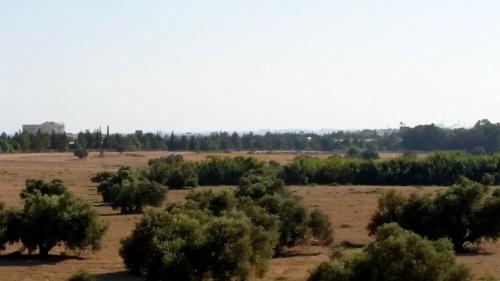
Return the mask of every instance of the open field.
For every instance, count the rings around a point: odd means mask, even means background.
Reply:
[[[120,155],[116,153],[106,153],[105,158],[98,158],[96,154],[91,154],[87,160],[77,160],[68,153],[40,154],[20,154],[0,155],[0,200],[10,206],[21,206],[19,192],[23,189],[25,178],[61,178],[68,184],[71,191],[93,203],[103,219],[109,223],[109,228],[104,240],[103,249],[95,253],[82,253],[80,258],[54,257],[48,260],[41,261],[34,259],[8,257],[4,256],[0,257],[0,279],[16,281],[64,280],[78,270],[85,269],[98,275],[100,280],[140,280],[126,274],[122,261],[118,254],[119,241],[131,232],[135,222],[139,219],[140,215],[123,215],[100,203],[100,197],[96,192],[95,185],[90,182],[90,177],[98,171],[115,169],[123,165],[134,167],[145,167],[149,159],[168,155],[166,152],[137,152]],[[320,208],[328,214],[334,224],[336,245],[347,245],[351,247],[368,243],[370,239],[365,228],[375,208],[379,194],[390,187],[348,186],[339,187],[312,186],[308,187],[293,187],[294,191],[303,196],[307,204],[314,208]],[[294,281],[305,280],[309,270],[328,258],[328,249],[317,246],[291,248],[288,257],[273,259],[269,272],[263,280],[270,281],[282,277],[286,280]],[[485,243],[478,253],[458,257],[472,268],[477,277],[489,274],[500,278],[500,243]],[[290,153],[260,153],[250,155],[265,160],[274,160],[284,163],[297,155]],[[169,191],[168,198],[170,202],[181,200],[190,191]],[[186,160],[201,160],[212,154],[202,153],[184,153]],[[405,191],[434,192],[440,188],[432,187],[423,189],[406,187],[400,187]],[[20,248],[13,245],[1,255],[6,255]],[[250,156],[246,153],[221,154],[233,156],[239,155]],[[327,154],[320,154],[319,157],[327,157]],[[60,252],[56,250],[51,253],[56,255]]]

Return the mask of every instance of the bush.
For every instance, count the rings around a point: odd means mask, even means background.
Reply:
[[[229,211],[220,216],[212,215],[191,205],[172,206],[168,211],[156,210],[152,209],[147,211],[142,219],[137,225],[131,236],[122,241],[122,246],[120,253],[129,269],[135,274],[144,274],[148,280],[206,280],[209,276],[215,280],[248,280],[254,271],[258,276],[262,274],[271,256],[275,241],[272,234],[252,224],[251,220],[242,212],[235,210]]]
[[[468,269],[463,265],[457,263],[451,243],[445,239],[432,242],[427,240],[416,234],[401,228],[396,224],[388,224],[379,228],[376,232],[376,240],[371,243],[360,253],[335,258],[322,264],[311,273],[307,281],[369,281],[392,280],[419,281],[467,281],[472,279]]]
[[[368,228],[373,235],[378,227],[386,223],[393,222],[400,224],[403,228],[411,230],[430,239],[449,238],[457,251],[462,251],[467,243],[480,243],[482,239],[490,239],[495,240],[500,237],[500,219],[497,215],[500,211],[500,192],[492,192],[488,187],[468,181],[464,181],[434,196],[413,194],[408,199],[399,192],[391,191],[383,195],[379,200],[378,208],[371,221]]]
[[[70,193],[66,191],[61,194],[52,194],[48,193],[44,194],[38,189],[34,189],[33,192],[27,192],[23,194],[25,199],[23,210],[19,211],[13,209],[5,210],[2,206],[0,209],[0,240],[3,248],[6,243],[13,243],[20,240],[25,248],[31,253],[38,250],[40,256],[47,256],[50,250],[56,245],[62,245],[71,250],[78,249],[83,250],[87,249],[96,250],[100,248],[102,237],[107,227],[100,219],[89,203],[80,199],[76,198]],[[63,186],[62,190],[66,190],[62,181],[57,181],[58,185]]]
[[[142,212],[145,206],[160,206],[163,202],[166,196],[167,188],[157,183],[150,181],[145,175],[138,171],[135,171],[127,167],[121,167],[119,171],[105,178],[98,186],[98,192],[102,195],[104,203],[110,203],[113,209],[120,209],[122,213],[127,213]],[[98,176],[95,177],[97,180]]]
[[[91,181],[94,183],[101,183],[110,178],[115,174],[113,172],[105,171],[104,172],[100,172],[96,174],[96,175],[91,178]]]
[[[68,280],[69,281],[97,281],[96,277],[93,275],[85,271],[79,271],[79,272],[71,276]]]
[[[213,280],[247,280],[253,275],[260,277],[265,273],[270,259],[284,246],[293,245],[315,238],[328,244],[332,242],[332,227],[327,217],[318,211],[311,212],[302,204],[300,200],[284,188],[282,181],[265,175],[265,171],[253,171],[242,178],[240,187],[236,190],[227,190],[216,192],[210,190],[194,192],[187,196],[185,202],[171,205],[165,210],[152,209],[148,210],[131,235],[123,241],[120,253],[129,269],[136,274],[145,275],[148,280]]]
[[[21,216],[22,220],[21,235],[20,239],[25,247],[31,252],[38,249],[40,256],[46,256],[51,249],[57,244],[62,244],[69,249],[89,249],[96,250],[100,248],[101,244],[101,239],[107,227],[100,220],[97,214],[92,208],[90,204],[80,199],[75,198],[70,194],[48,196],[39,194],[29,194],[26,199],[24,209]]]
[[[359,158],[361,155],[359,149],[355,148],[352,148],[348,149],[345,155],[345,158]]]
[[[74,156],[78,157],[80,159],[85,159],[87,158],[89,153],[88,152],[86,149],[78,149],[74,151]]]
[[[456,183],[462,176],[478,182],[493,183],[498,184],[500,172],[500,154],[475,156],[456,152],[440,152],[422,159],[405,157],[405,156],[386,160],[376,161],[353,158],[344,159],[336,157],[324,159],[300,156],[284,167],[281,176],[287,184],[347,184],[380,185],[451,185]]]
[[[258,160],[252,157],[237,157],[233,158],[225,157],[211,157],[205,161],[199,162],[197,168],[199,181],[200,185],[207,186],[230,185],[238,185],[241,177],[250,171],[260,169],[266,166],[266,162]]]
[[[301,243],[305,243],[313,239],[328,245],[333,242],[333,232],[331,224],[326,216],[319,211],[310,212],[302,203],[300,197],[292,195],[284,186],[283,182],[276,178],[251,174],[241,179],[241,184],[237,189],[235,194],[241,201],[248,200],[252,200],[254,204],[265,209],[269,213],[278,217],[279,221],[279,230],[280,236],[276,250],[278,254],[285,246],[293,246]]]
[[[60,195],[64,194],[68,192],[66,187],[61,179],[55,179],[49,182],[45,182],[42,180],[27,179],[25,183],[25,188],[20,195],[22,199],[25,199],[29,194],[33,194],[38,192],[44,195]]]
[[[12,209],[6,209],[4,204],[0,202],[0,250],[4,250],[6,245],[9,243],[14,243],[18,241],[20,236],[19,230],[20,228],[20,212],[16,210]]]
[[[365,160],[374,160],[379,159],[379,154],[375,151],[370,150],[366,150],[361,153],[361,158]]]
[[[198,185],[198,175],[196,169],[196,165],[190,162],[185,162],[182,155],[171,155],[165,158],[155,159],[149,161],[149,173],[148,177],[152,180],[159,183],[171,187],[169,188],[177,189],[187,187],[194,187]]]

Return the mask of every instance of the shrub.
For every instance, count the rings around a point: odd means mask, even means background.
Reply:
[[[79,271],[79,272],[71,276],[68,280],[69,281],[97,281],[96,277],[93,275],[85,271]]]
[[[327,244],[332,242],[332,227],[327,217],[318,211],[311,212],[303,205],[298,197],[293,196],[284,187],[282,181],[265,175],[265,171],[255,170],[242,178],[240,187],[236,190],[225,190],[218,192],[210,190],[194,192],[187,196],[185,202],[171,205],[165,210],[152,209],[148,210],[131,235],[123,241],[120,253],[129,269],[136,274],[145,275],[147,280],[213,280],[247,280],[253,275],[261,277],[266,270],[270,258],[284,246],[296,244],[314,238],[323,241]]]
[[[345,158],[359,158],[361,155],[359,149],[355,148],[352,148],[348,149],[345,155]]]
[[[492,174],[488,173],[485,173],[481,179],[481,183],[484,185],[490,186],[495,184],[496,182],[496,176]]]
[[[24,199],[24,208],[20,211],[12,209],[7,210],[0,206],[0,242],[2,248],[7,243],[22,242],[24,247],[31,253],[38,250],[40,256],[47,256],[50,250],[56,245],[62,245],[71,250],[76,249],[84,250],[88,249],[95,250],[99,249],[101,245],[101,239],[107,227],[100,219],[89,203],[75,197],[67,191],[62,181],[53,181],[65,191],[59,194],[47,192],[43,193],[37,188],[22,194]],[[28,183],[36,183],[37,181],[28,181]]]
[[[280,252],[284,246],[293,246],[298,244],[307,242],[311,239],[315,239],[328,245],[333,242],[333,236],[332,227],[326,215],[316,210],[311,213],[302,203],[300,197],[292,195],[284,186],[283,182],[279,179],[273,177],[251,174],[242,178],[240,186],[236,190],[235,194],[241,201],[248,200],[252,200],[254,204],[265,209],[269,213],[276,216],[279,220],[279,230],[280,236],[276,251]]]
[[[105,171],[104,172],[100,172],[96,174],[96,175],[91,178],[91,181],[94,183],[101,183],[110,178],[115,174],[113,172]]]
[[[368,281],[391,280],[420,281],[467,281],[472,279],[468,269],[464,265],[456,263],[456,258],[453,252],[452,244],[447,239],[442,239],[432,242],[427,240],[416,234],[401,228],[396,224],[387,224],[377,229],[375,241],[369,244],[362,252],[338,258],[333,257],[330,261],[322,264],[314,270],[309,277],[307,281]]]
[[[69,249],[89,249],[96,250],[100,248],[101,244],[101,239],[107,227],[100,220],[96,212],[92,208],[90,204],[80,199],[74,198],[71,194],[55,195],[49,196],[38,193],[36,194],[29,194],[26,198],[25,205],[21,215],[22,221],[20,239],[25,247],[31,252],[38,249],[40,256],[46,256],[51,249],[57,244],[62,244]]]
[[[500,219],[497,215],[500,211],[500,195],[498,191],[492,192],[488,187],[468,181],[464,181],[434,196],[413,194],[407,198],[397,191],[391,191],[383,195],[379,200],[378,208],[367,229],[373,234],[380,225],[391,222],[396,222],[402,227],[413,231],[430,239],[449,238],[457,251],[463,250],[467,243],[480,243],[482,239],[489,239],[496,240],[500,235]]]
[[[67,189],[64,183],[61,179],[55,179],[49,182],[45,182],[42,180],[27,179],[25,183],[25,190],[24,188],[20,195],[24,199],[29,195],[27,194],[32,194],[38,192],[44,195],[61,195],[67,192]]]
[[[4,250],[7,243],[14,243],[18,241],[20,236],[19,229],[21,217],[19,216],[21,215],[19,211],[12,209],[6,209],[4,204],[0,202],[0,250]]]
[[[370,150],[366,150],[362,152],[360,156],[361,156],[362,159],[367,160],[374,160],[379,159],[379,154],[375,151]]]
[[[246,173],[252,170],[260,169],[266,166],[266,162],[258,160],[252,157],[237,157],[233,158],[225,157],[211,157],[205,161],[199,162],[197,168],[199,181],[200,185],[208,185],[212,186],[223,185],[238,185],[241,177]]]
[[[149,161],[149,178],[154,181],[170,187],[170,188],[177,189],[187,187],[194,187],[198,185],[198,175],[196,169],[196,165],[190,162],[185,162],[182,155],[169,155],[168,157],[157,159],[153,159]]]
[[[461,177],[466,177],[472,180],[489,184],[493,183],[498,184],[500,172],[500,154],[475,156],[456,152],[439,152],[422,159],[405,157],[401,157],[378,161],[366,160],[355,158],[344,158],[332,157],[324,159],[300,156],[295,158],[292,162],[283,167],[282,178],[288,184],[335,184],[394,185],[454,185]]]
[[[122,241],[122,247],[120,253],[129,269],[135,274],[144,274],[148,280],[204,280],[210,277],[214,280],[248,280],[254,271],[258,276],[262,274],[272,253],[272,249],[274,244],[273,235],[252,224],[251,220],[242,212],[233,209],[218,216],[212,215],[188,203],[185,205],[173,206],[166,211],[151,209],[147,211],[136,227],[131,236]]]
[[[89,153],[88,152],[86,149],[78,149],[74,151],[74,156],[78,157],[80,159],[85,159],[87,158]]]
[[[110,203],[113,209],[120,209],[122,213],[126,213],[141,212],[145,206],[160,206],[164,201],[167,190],[167,188],[157,183],[150,181],[145,175],[138,171],[135,171],[127,167],[121,167],[118,172],[106,177],[103,182],[100,183],[97,189],[102,196],[105,203]]]

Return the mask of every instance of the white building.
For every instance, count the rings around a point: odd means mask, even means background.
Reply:
[[[65,126],[63,123],[51,122],[45,122],[41,124],[31,125],[23,125],[22,128],[23,132],[25,132],[29,134],[36,134],[40,131],[42,133],[53,134],[51,133],[61,134],[65,132]]]

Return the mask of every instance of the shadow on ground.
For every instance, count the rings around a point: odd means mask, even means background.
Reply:
[[[97,274],[96,276],[98,281],[138,281],[143,279],[136,277],[125,271],[120,271],[122,272],[117,272],[101,274]]]
[[[52,265],[68,260],[84,260],[84,258],[76,256],[52,255],[45,257],[40,257],[36,255],[31,255],[23,254],[19,252],[15,252],[10,254],[0,256],[0,267],[7,266],[20,266],[27,267],[32,266],[47,265]]]

